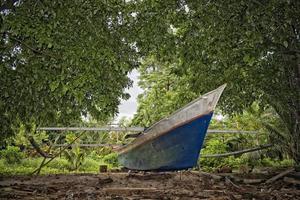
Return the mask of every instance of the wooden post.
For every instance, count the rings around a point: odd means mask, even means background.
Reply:
[[[99,172],[102,173],[106,173],[107,171],[107,165],[100,165],[99,168]]]

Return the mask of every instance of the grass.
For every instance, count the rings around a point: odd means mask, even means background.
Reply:
[[[7,163],[4,159],[0,159],[0,175],[24,175],[31,174],[34,170],[38,168],[43,159],[41,158],[25,158],[27,159],[22,159],[20,163],[10,164]],[[57,158],[52,161],[46,166],[42,168],[41,173],[42,174],[62,174],[74,173],[74,171],[70,171],[69,168],[69,163],[65,158],[61,157],[62,158]],[[98,173],[99,171],[99,165],[108,165],[109,170],[110,169],[114,167],[110,164],[105,163],[103,160],[92,158],[87,157],[76,173]]]

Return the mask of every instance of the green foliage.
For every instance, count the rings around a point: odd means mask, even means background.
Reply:
[[[85,159],[85,161],[80,168],[81,171],[85,172],[89,172],[98,173],[99,171],[99,166],[102,164],[104,164],[103,160],[96,160],[92,158],[89,157]]]
[[[256,100],[265,105],[270,104],[276,108],[291,97],[299,97],[299,88],[297,84],[297,70],[293,71],[297,66],[299,49],[299,1],[280,1],[272,0],[263,3],[253,2],[249,3],[243,2],[219,2],[193,1],[178,3],[167,1],[156,3],[141,1],[133,8],[139,14],[136,20],[138,26],[135,33],[142,41],[137,45],[146,53],[155,54],[157,58],[167,63],[178,63],[175,72],[181,75],[188,75],[191,88],[197,93],[211,90],[227,81],[228,85],[223,98],[223,109],[230,113],[240,111],[249,106]],[[171,25],[174,31],[168,31]],[[288,84],[289,79],[293,84]]]
[[[187,81],[184,86],[189,86],[184,91],[188,95],[191,91],[198,95],[211,90],[222,84],[227,83],[227,87],[222,97],[220,105],[224,113],[241,113],[244,109],[250,107],[255,101],[262,109],[271,106],[277,112],[283,123],[286,135],[289,139],[290,147],[291,155],[295,161],[300,162],[300,127],[299,123],[300,115],[300,75],[299,71],[300,55],[300,20],[300,0],[284,1],[271,0],[262,2],[256,1],[248,2],[233,1],[229,2],[221,1],[184,1],[179,3],[175,1],[165,1],[161,2],[145,1],[132,2],[132,12],[136,12],[138,17],[134,18],[133,32],[137,39],[137,45],[142,55],[153,56],[163,65],[175,66],[170,76],[175,75],[181,77],[186,75]],[[156,97],[150,100],[155,107],[150,107],[151,110],[168,101],[161,101],[159,92]]]
[[[89,158],[94,159],[96,160],[101,158],[100,154],[99,153],[98,154],[96,150],[92,150],[88,155]]]
[[[14,146],[8,146],[7,149],[1,150],[0,153],[0,157],[4,159],[7,164],[13,164],[17,163],[15,164],[21,163],[21,161],[24,157],[25,156],[23,152],[21,152],[19,148]]]
[[[285,168],[290,167],[295,165],[293,164],[295,164],[293,160],[289,159],[285,159],[281,161],[270,159],[272,158],[265,158],[261,160],[261,165],[263,166],[277,168]]]
[[[133,124],[147,126],[162,118],[167,116],[180,107],[192,99],[195,94],[190,92],[190,88],[183,88],[185,79],[176,75],[171,70],[173,66],[169,65],[163,65],[152,57],[144,61],[140,69],[140,86],[146,91],[138,98],[138,111],[133,120]],[[222,120],[213,119],[210,126],[211,129],[226,129],[249,130],[259,131],[259,135],[245,135],[241,134],[235,135],[224,135],[220,137],[207,136],[205,147],[201,152],[203,154],[213,154],[231,152],[253,147],[262,144],[272,143],[273,144],[280,144],[277,146],[282,146],[282,141],[281,143],[272,139],[273,134],[269,135],[270,130],[266,128],[266,124],[278,124],[278,117],[272,108],[263,108],[255,102],[242,112],[231,116],[224,115]],[[268,157],[272,154],[272,159],[283,159],[282,155],[286,152],[281,149],[281,154],[274,148],[267,151],[260,152],[259,154],[255,153],[251,153],[241,157],[213,158],[201,159],[201,167],[216,168],[226,165],[233,167],[237,167],[244,164],[252,166],[259,165],[264,156]],[[214,115],[218,115],[218,110]],[[170,102],[170,96],[172,100]]]
[[[139,95],[138,100],[138,108],[137,113],[132,121],[133,125],[149,126],[155,122],[169,115],[177,109],[178,109],[196,97],[195,93],[191,92],[188,83],[186,76],[178,76],[172,72],[176,66],[166,64],[159,62],[154,56],[150,56],[145,59],[139,69],[140,75],[140,79],[139,86],[144,90],[143,94]]]
[[[201,158],[201,155],[200,157],[200,167],[209,168],[211,169],[218,168],[225,166],[229,166],[233,168],[236,168],[241,165],[245,163],[246,163],[246,161],[240,158],[232,156],[224,158]],[[202,155],[209,154],[214,154],[227,153],[229,148],[228,148],[227,144],[220,140],[216,139],[210,139],[206,144],[205,148],[202,149],[201,152]]]
[[[7,164],[7,163],[4,159],[0,159],[0,175],[8,175],[25,174],[30,174],[30,172],[34,171],[35,168],[33,167],[22,166],[21,164]]]
[[[110,165],[114,168],[119,166],[118,161],[118,155],[116,153],[112,153],[110,154],[109,154],[103,157],[103,161],[106,163]]]
[[[130,41],[128,27],[120,21],[122,13],[118,11],[126,6],[124,1],[118,5],[115,1],[108,1],[94,0],[82,2],[48,0],[43,2],[29,0],[5,6],[9,1],[1,2],[0,23],[0,57],[1,61],[0,68],[0,118],[1,125],[0,134],[1,140],[13,134],[12,126],[16,126],[20,122],[28,126],[32,120],[39,126],[56,125],[62,124],[67,125],[73,122],[81,121],[82,114],[91,116],[95,119],[105,121],[113,117],[117,112],[117,108],[122,98],[126,100],[129,96],[123,89],[132,85],[127,75],[137,64],[137,54]]]
[[[27,174],[31,174],[35,169],[39,167],[40,163],[42,162],[42,158],[25,158],[27,159],[23,159],[20,163],[8,164],[4,159],[0,159],[0,175],[6,175]],[[68,173],[74,173],[73,171],[69,171],[70,165],[68,161],[63,157],[59,158],[56,158],[46,166],[42,168],[41,173],[42,174],[47,174]],[[99,165],[104,164],[104,161],[103,161],[99,159],[95,159],[88,157],[87,157],[84,162],[81,166],[76,172],[77,173],[87,172],[90,173],[98,173],[99,171]]]
[[[207,168],[218,168],[225,165],[237,168],[242,165],[251,166],[271,166],[276,162],[281,162],[287,156],[288,152],[281,149],[279,152],[278,146],[282,146],[284,142],[274,141],[273,136],[266,128],[265,124],[270,124],[277,121],[278,118],[272,109],[263,110],[256,104],[254,104],[241,114],[235,115],[231,117],[225,116],[220,120],[213,119],[210,128],[213,129],[225,129],[248,130],[258,131],[258,134],[238,134],[208,135],[206,138],[206,142],[201,152],[202,155],[209,154],[217,154],[237,151],[257,146],[261,144],[274,144],[275,147],[261,151],[248,153],[240,156],[234,156],[219,158],[200,158],[200,166]],[[264,159],[269,159],[271,163],[264,163]]]
[[[216,139],[215,140],[211,139],[206,144],[205,149],[204,147],[201,151],[201,154],[206,155],[204,154],[209,154],[226,153],[227,151],[227,145],[221,141]],[[224,165],[225,164],[224,160],[226,159],[222,158],[203,158],[200,163],[200,167],[204,166],[208,166],[212,168],[220,167]],[[200,157],[201,159],[201,156]]]
[[[85,153],[80,151],[80,147],[76,146],[72,148],[72,150],[66,150],[64,153],[64,155],[69,164],[68,169],[71,171],[76,171],[81,167],[84,162],[85,158]]]
[[[85,157],[86,155],[84,151],[83,152],[79,145],[80,144],[80,140],[77,140],[71,147],[71,148],[64,151],[64,155],[69,164],[68,169],[71,171],[78,171],[80,167],[81,167],[85,160]],[[76,137],[75,134],[71,134],[73,133],[66,135],[66,139],[67,143],[71,143]]]
[[[43,144],[43,142],[48,140],[49,138],[49,134],[48,134],[44,131],[37,132],[33,131],[29,132],[31,133],[25,132],[27,131],[24,124],[20,124],[17,128],[15,126],[14,128],[16,135],[9,140],[6,140],[12,143],[12,141],[15,145],[22,146],[27,148],[31,148],[32,147],[28,139],[28,135],[31,135],[38,144]],[[35,130],[35,125],[32,125],[34,128]]]
[[[106,121],[116,113],[121,98],[129,98],[124,89],[132,84],[126,75],[142,60],[140,86],[145,89],[145,93],[139,97],[139,107],[133,123],[148,126],[177,109],[194,98],[226,82],[228,85],[219,105],[224,113],[241,113],[255,102],[264,110],[271,106],[281,119],[276,123],[266,125],[267,129],[276,136],[273,141],[283,140],[284,148],[298,165],[300,161],[300,75],[299,71],[300,53],[300,0],[282,1],[275,0],[263,1],[233,1],[229,2],[221,1],[111,1],[91,0],[83,2],[79,1],[69,1],[47,0],[42,2],[29,0],[7,5],[9,1],[1,2],[0,19],[0,60],[0,126],[0,134],[1,140],[13,134],[12,126],[16,127],[21,123],[25,125],[26,132],[30,131],[33,123],[39,126],[67,124],[80,121],[83,114],[91,116],[95,119]]]

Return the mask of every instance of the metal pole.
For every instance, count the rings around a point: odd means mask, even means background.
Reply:
[[[104,127],[41,127],[37,128],[37,130],[44,131],[105,131],[124,132],[142,132],[147,128],[141,127],[112,127],[106,126]],[[259,132],[257,131],[251,131],[231,130],[220,130],[208,129],[207,132],[209,134],[256,134]]]
[[[141,132],[145,130],[143,127],[110,127],[106,126],[108,127],[41,127],[37,128],[37,130],[44,131],[112,131],[119,132],[123,131],[134,132]]]

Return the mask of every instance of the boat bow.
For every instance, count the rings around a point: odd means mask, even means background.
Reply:
[[[188,104],[182,108],[179,109],[173,113],[168,117],[164,118],[151,126],[147,129],[138,137],[131,143],[120,148],[116,150],[119,154],[125,153],[143,144],[169,132],[175,129],[196,119],[209,114],[213,112],[217,104],[220,97],[226,86],[226,83],[216,89],[205,94],[199,97]]]

